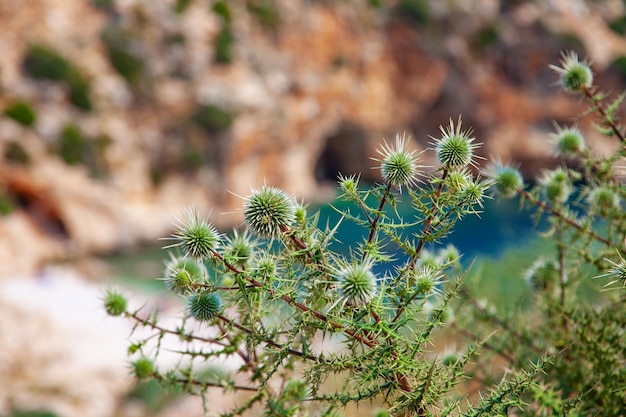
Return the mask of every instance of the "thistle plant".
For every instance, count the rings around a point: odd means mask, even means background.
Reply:
[[[222,416],[257,415],[261,408],[264,416],[336,416],[352,404],[375,403],[379,410],[370,415],[395,416],[597,415],[603,406],[612,416],[623,412],[625,377],[624,294],[626,265],[622,240],[626,232],[626,219],[622,205],[626,192],[613,167],[623,153],[624,139],[614,116],[616,105],[605,106],[595,90],[591,68],[570,52],[556,69],[564,89],[587,97],[604,133],[619,137],[622,149],[610,157],[592,155],[579,128],[560,128],[550,138],[554,151],[580,163],[579,171],[565,166],[544,173],[533,186],[527,185],[515,164],[494,160],[476,174],[478,145],[471,130],[463,130],[461,119],[449,122],[431,144],[440,166],[424,168],[407,135],[397,136],[393,144],[384,141],[374,160],[383,183],[364,186],[358,176],[339,176],[337,199],[350,205],[345,209],[336,208],[342,220],[322,226],[318,212],[312,214],[285,191],[266,185],[253,189],[243,202],[243,229],[226,236],[218,232],[208,219],[191,209],[176,225],[163,278],[169,290],[187,302],[179,327],[167,328],[158,323],[158,312],[131,311],[121,293],[108,291],[103,304],[111,316],[124,316],[152,334],[135,338],[129,348],[132,374],[138,379],[152,378],[205,398],[221,391],[240,393],[235,407]],[[540,259],[529,259],[529,270],[519,278],[528,283],[535,309],[502,313],[480,297],[480,289],[464,281],[471,267],[454,246],[443,244],[461,218],[480,215],[486,197],[500,199],[516,197],[548,220],[544,235],[555,248]],[[201,371],[219,358],[235,362],[237,371],[213,379]],[[354,244],[342,244],[338,232],[347,221],[363,229],[363,237]],[[157,364],[164,350],[174,350],[181,356],[177,366],[166,370]],[[601,284],[593,303],[582,300],[577,293],[585,282]],[[400,215],[399,202],[411,204],[411,214]],[[455,340],[452,352],[446,340]],[[478,396],[469,387],[478,387]]]

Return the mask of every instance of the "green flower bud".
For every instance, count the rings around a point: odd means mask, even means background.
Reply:
[[[383,157],[380,161],[381,176],[386,184],[390,184],[400,189],[404,184],[408,186],[413,185],[417,182],[418,171],[417,158],[414,151],[408,151],[407,146],[408,138],[403,135],[402,138],[397,134],[395,148],[393,148],[385,142],[381,149],[376,150]]]
[[[284,227],[287,227],[294,223],[295,219],[296,206],[294,198],[278,188],[270,187],[264,185],[262,188],[253,190],[251,194],[246,200],[244,204],[244,216],[247,226],[253,231],[263,237],[274,238],[282,234]]]
[[[546,172],[539,181],[540,184],[543,188],[543,192],[547,200],[554,205],[561,204],[567,201],[571,193],[572,189],[570,180],[569,180],[567,172],[560,168]]]
[[[213,256],[213,252],[217,250],[220,244],[221,237],[214,227],[208,223],[205,219],[201,219],[195,209],[189,209],[186,213],[186,217],[184,221],[179,221],[176,225],[176,230],[171,239],[177,240],[178,243],[168,246],[168,248],[175,247],[180,247],[186,255],[199,259],[209,259]]]
[[[526,271],[525,278],[526,281],[533,291],[545,291],[554,288],[559,279],[559,273],[557,265],[555,262],[543,259],[539,259]]]
[[[471,137],[472,131],[461,131],[462,122],[460,117],[456,127],[451,118],[448,128],[440,127],[442,134],[441,138],[435,140],[434,145],[438,160],[443,167],[448,169],[455,168],[462,168],[474,163],[473,162],[474,151],[479,145],[472,142],[476,139]]]
[[[588,195],[587,200],[593,210],[602,214],[605,215],[611,210],[619,207],[620,203],[620,199],[616,192],[608,187],[601,186],[593,189]]]
[[[357,306],[367,305],[377,293],[377,279],[374,273],[372,272],[373,262],[368,259],[361,263],[356,263],[342,267],[335,274],[341,303]]]
[[[206,271],[205,266],[191,258],[179,257],[174,257],[172,254],[170,261],[166,263],[164,278],[168,287],[174,294],[185,295],[190,293],[198,283],[202,282],[206,275]]]
[[[593,74],[587,61],[580,62],[578,56],[575,52],[571,51],[568,53],[562,53],[561,66],[550,65],[550,68],[557,72],[560,77],[560,81],[561,85],[565,91],[573,92],[577,92],[583,89],[591,87],[593,82]]]
[[[189,297],[188,302],[188,314],[195,319],[201,322],[207,322],[213,320],[215,316],[221,312],[222,308],[221,299],[218,294],[209,292],[203,292],[201,293],[195,294]]]
[[[518,169],[508,165],[504,166],[501,161],[497,160],[488,166],[484,174],[486,176],[492,180],[492,186],[496,194],[497,194],[504,198],[510,198],[516,195],[518,190],[523,187],[523,179],[521,174]]]
[[[585,141],[580,131],[577,127],[563,128],[557,125],[556,126],[557,132],[550,135],[553,146],[554,153],[557,155],[570,156],[578,155],[581,151],[585,149]]]
[[[105,295],[104,302],[105,309],[108,314],[112,316],[119,316],[123,314],[126,310],[127,306],[127,299],[120,293],[113,290],[107,290]]]
[[[225,238],[224,253],[223,255],[225,259],[239,266],[245,266],[252,257],[258,243],[250,237],[247,231],[240,233],[235,229],[232,236],[228,236]]]
[[[144,380],[149,378],[153,376],[155,372],[155,367],[153,361],[147,358],[143,357],[131,363],[131,372],[136,378],[140,380]]]
[[[442,281],[442,276],[441,272],[429,266],[422,266],[414,272],[412,279],[415,283],[415,287],[416,291],[424,296],[428,296],[434,293],[438,293],[440,291],[439,286]]]

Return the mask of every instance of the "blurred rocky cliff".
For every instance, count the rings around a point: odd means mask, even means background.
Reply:
[[[278,186],[306,200],[319,198],[338,174],[363,173],[364,179],[377,180],[369,160],[382,138],[392,139],[396,132],[409,132],[420,149],[428,146],[439,125],[463,115],[463,124],[474,129],[484,156],[496,155],[522,163],[525,174],[530,178],[542,167],[557,163],[548,156],[547,134],[552,130],[552,122],[567,123],[584,109],[580,102],[559,92],[547,64],[556,63],[562,50],[573,49],[592,61],[604,88],[620,93],[626,74],[625,8],[622,1],[543,0],[534,2],[507,0],[445,1],[408,0],[386,1],[241,0],[223,1],[194,0],[1,0],[0,13],[0,276],[28,274],[46,261],[115,250],[166,235],[175,214],[191,204],[212,215],[219,227],[237,225],[241,197],[253,186],[265,183]],[[595,144],[599,152],[611,143]]]

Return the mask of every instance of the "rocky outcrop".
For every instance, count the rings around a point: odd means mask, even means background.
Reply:
[[[465,126],[474,128],[484,156],[495,155],[520,162],[528,178],[555,161],[547,155],[547,136],[553,120],[563,124],[584,109],[580,103],[550,87],[556,78],[546,66],[558,59],[561,49],[574,48],[594,59],[600,72],[625,51],[626,42],[605,24],[625,14],[621,1],[611,1],[602,6],[576,2],[514,3],[484,0],[471,9],[445,2],[404,1],[378,8],[350,2],[256,1],[211,2],[95,1],[31,0],[27,8],[11,0],[0,5],[0,80],[3,92],[0,105],[8,114],[0,119],[0,196],[12,210],[0,219],[1,276],[37,270],[40,261],[110,251],[167,234],[174,215],[194,204],[224,227],[239,224],[241,199],[251,187],[268,182],[308,200],[320,197],[320,186],[338,175],[362,172],[364,179],[376,180],[378,174],[369,168],[380,138],[392,138],[397,131],[413,134],[416,147],[427,148],[440,125],[462,114]],[[8,109],[19,101],[31,106],[34,120],[9,114]],[[610,87],[620,90],[621,75],[613,70]]]

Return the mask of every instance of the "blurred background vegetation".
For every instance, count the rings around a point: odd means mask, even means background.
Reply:
[[[153,247],[168,233],[173,217],[192,204],[208,214],[224,232],[241,224],[239,195],[264,182],[292,192],[332,221],[336,213],[328,207],[338,174],[361,174],[364,181],[380,180],[369,161],[382,138],[392,138],[397,131],[410,133],[418,150],[428,148],[440,125],[462,114],[464,125],[473,128],[483,156],[518,162],[527,180],[532,181],[544,170],[567,162],[550,156],[548,138],[554,123],[569,124],[585,109],[580,101],[560,94],[548,65],[558,61],[561,50],[574,50],[593,61],[599,84],[609,91],[622,92],[626,78],[626,5],[622,0],[479,0],[473,1],[429,0],[94,0],[30,1],[6,0],[0,3],[0,244],[0,284],[8,289],[0,299],[0,332],[13,339],[0,365],[12,369],[49,363],[36,351],[24,351],[24,323],[13,319],[23,305],[21,285],[32,285],[48,297],[57,297],[44,283],[72,273],[99,290],[114,282],[143,291],[160,292],[163,252]],[[450,241],[459,248],[466,266],[476,259],[467,282],[487,289],[484,296],[505,309],[524,308],[527,297],[522,273],[543,250],[531,214],[514,202],[486,204],[484,216],[462,223]],[[6,372],[1,382],[0,416],[132,415],[130,404],[140,397],[144,415],[166,415],[178,396],[150,383],[130,388],[121,357],[115,383],[104,384],[103,391],[79,392],[68,385],[81,383],[35,372]],[[579,121],[595,153],[606,154],[613,145],[596,134],[586,120]],[[43,303],[21,320],[44,320],[59,302]],[[164,310],[178,315],[181,308],[169,299]],[[92,395],[108,395],[109,401],[93,403]],[[358,240],[351,229],[344,229],[342,238]],[[61,343],[53,352],[68,355]],[[428,152],[424,164],[436,164]]]

